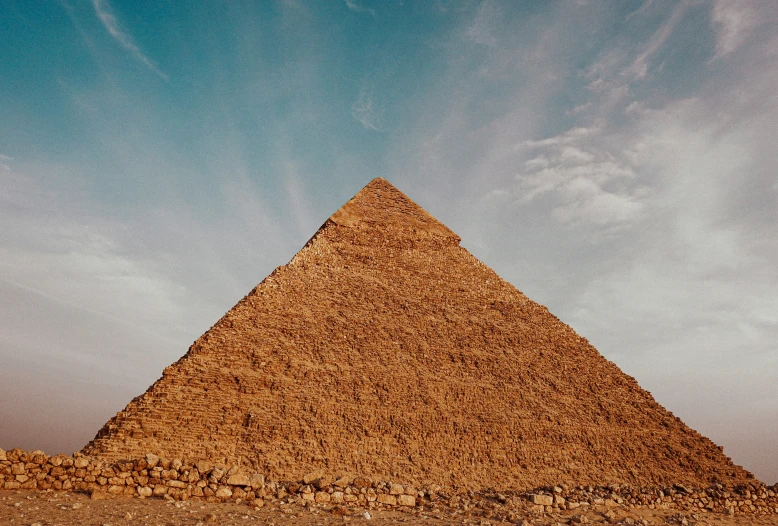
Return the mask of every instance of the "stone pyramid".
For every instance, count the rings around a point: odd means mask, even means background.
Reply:
[[[736,484],[752,476],[723,455],[722,449],[681,422],[574,331],[459,246],[460,238],[385,180],[376,178],[329,218],[288,264],[277,268],[212,327],[145,392],[110,420],[82,452],[110,459],[137,458],[150,451],[169,458],[206,459],[238,464],[271,473],[282,480],[297,480],[314,469],[358,474],[420,485],[434,483],[458,489],[529,488],[554,484]]]

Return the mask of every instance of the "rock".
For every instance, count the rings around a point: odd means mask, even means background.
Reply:
[[[332,514],[337,517],[344,517],[348,513],[347,509],[341,506],[334,506],[331,511]]]
[[[397,501],[398,505],[404,506],[415,507],[416,503],[416,500],[414,496],[404,494],[397,497]]]
[[[172,488],[183,489],[187,488],[188,484],[179,480],[169,480],[166,484],[167,486]]]
[[[6,461],[7,459],[6,451],[1,448],[0,449],[0,461]]]
[[[543,494],[533,494],[531,497],[531,503],[538,505],[549,506],[553,504],[553,499],[551,496]]]
[[[265,505],[264,500],[260,498],[257,498],[253,500],[251,504],[254,508],[261,508]]]
[[[211,462],[200,460],[195,463],[195,466],[201,475],[205,476],[212,470],[213,466]]]
[[[315,501],[318,503],[325,503],[330,502],[331,498],[330,494],[326,492],[320,491],[315,493]]]
[[[250,486],[255,489],[260,489],[264,487],[265,483],[265,479],[264,475],[260,474],[253,474],[249,477]]]
[[[358,477],[354,479],[353,484],[356,488],[360,489],[365,488],[370,488],[372,484],[371,480],[369,478],[363,477]]]
[[[579,514],[571,517],[571,524],[587,524],[590,522],[588,518],[585,515]]]
[[[151,453],[148,453],[145,455],[145,459],[149,468],[153,468],[156,467],[160,460],[158,456]]]
[[[137,492],[139,496],[144,497],[151,497],[153,492],[151,488],[146,486],[140,487],[142,486],[138,486],[137,488]]]
[[[222,499],[226,499],[232,497],[233,493],[231,489],[225,486],[220,486],[217,490],[215,494],[216,497]]]
[[[154,488],[153,491],[153,495],[156,496],[162,496],[167,494],[168,490],[169,489],[161,484],[157,484]]]
[[[88,467],[89,463],[89,458],[87,457],[78,457],[74,459],[74,466],[79,469],[82,469]]]
[[[316,480],[324,476],[324,470],[320,469],[309,473],[304,476],[303,479],[304,484],[310,484]]]
[[[370,520],[371,518],[371,513],[370,515],[369,511],[365,511],[362,516],[366,520]]]
[[[397,503],[397,499],[394,495],[384,494],[378,494],[376,498],[377,501],[382,504],[391,505],[396,505]]]
[[[110,485],[107,490],[108,493],[114,495],[120,495],[124,493],[124,486],[114,485]]]
[[[103,488],[95,488],[90,494],[90,498],[94,500],[105,500],[108,498],[108,494],[106,490]]]
[[[398,484],[391,484],[389,489],[389,493],[392,495],[401,495],[404,493],[404,489],[402,485]]]
[[[334,485],[339,487],[341,488],[345,488],[349,486],[352,482],[354,478],[347,475],[345,475],[335,480]]]
[[[234,474],[229,476],[227,480],[227,484],[233,486],[251,486],[251,482],[250,478],[246,475],[240,474]]]
[[[331,498],[332,502],[338,504],[343,502],[345,494],[343,492],[339,491],[335,491],[331,494]]]

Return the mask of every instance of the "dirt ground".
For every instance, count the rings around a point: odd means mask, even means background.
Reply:
[[[61,492],[27,491],[2,491],[0,495],[0,525],[27,526],[179,526],[249,526],[255,524],[284,526],[289,525],[339,525],[344,523],[384,525],[400,523],[434,525],[455,524],[496,525],[501,523],[481,517],[468,516],[467,512],[419,509],[411,513],[395,511],[349,509],[344,517],[326,508],[305,508],[295,505],[276,507],[251,508],[244,504],[223,503],[219,504],[192,501],[177,502],[154,499],[123,498],[108,500],[92,500],[86,495]],[[605,509],[586,512],[589,524],[631,524],[648,524],[652,525],[677,524],[719,526],[761,526],[778,525],[778,516],[757,516],[745,515],[730,517],[721,514],[680,512],[673,510],[614,510],[616,516],[609,519],[604,516]],[[563,513],[524,517],[528,524],[535,526],[550,526],[570,524],[572,516],[581,515],[577,510]]]

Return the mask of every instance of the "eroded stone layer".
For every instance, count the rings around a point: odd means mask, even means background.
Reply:
[[[169,457],[223,459],[294,481],[313,469],[342,470],[415,484],[437,483],[467,489],[536,487],[545,484],[591,484],[624,483],[654,485],[680,483],[702,486],[718,482],[735,485],[751,475],[732,463],[715,444],[682,423],[568,326],[506,282],[459,245],[459,237],[384,180],[377,178],[332,216],[289,264],[276,269],[197,341],[179,361],[165,369],[162,378],[108,422],[83,452],[111,459],[136,458],[150,451]]]

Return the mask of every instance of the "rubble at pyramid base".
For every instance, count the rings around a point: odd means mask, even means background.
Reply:
[[[554,486],[520,490],[503,488],[480,491],[455,492],[433,483],[420,487],[345,473],[328,473],[322,469],[308,474],[298,481],[276,481],[258,473],[250,473],[240,466],[223,466],[212,462],[162,458],[150,453],[139,459],[113,462],[76,453],[73,457],[62,455],[48,456],[40,451],[26,452],[17,448],[7,452],[0,449],[0,490],[60,490],[90,494],[92,499],[107,499],[119,497],[160,498],[177,501],[238,502],[257,508],[269,505],[295,504],[345,513],[348,508],[413,510],[426,507],[475,512],[496,520],[516,521],[518,516],[573,510],[600,509],[614,517],[617,510],[654,509],[737,514],[778,515],[778,484],[769,487],[757,481],[730,487],[716,485],[706,488],[693,488],[678,484],[667,487],[640,487],[623,484],[600,486]]]

